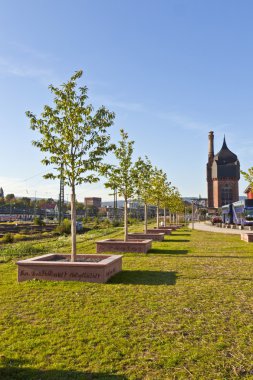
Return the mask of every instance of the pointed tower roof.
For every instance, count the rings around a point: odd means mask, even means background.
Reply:
[[[224,133],[224,136],[222,148],[227,149],[228,149],[226,142],[225,135]]]
[[[219,164],[224,165],[224,164],[236,162],[238,160],[237,155],[236,155],[228,149],[226,142],[225,136],[224,134],[224,138],[222,147],[220,151],[214,156],[214,160],[217,161],[218,166]]]

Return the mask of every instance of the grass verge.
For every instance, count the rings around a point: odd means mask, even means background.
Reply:
[[[240,236],[191,231],[184,229],[167,236],[164,242],[154,242],[152,251],[146,255],[129,253],[123,255],[123,272],[115,276],[106,284],[31,281],[18,284],[16,280],[17,272],[15,259],[45,252],[68,252],[70,248],[70,238],[61,238],[35,243],[16,243],[15,250],[7,252],[10,247],[1,250],[0,256],[3,262],[0,267],[0,379],[41,379],[45,380],[70,379],[107,379],[111,380],[164,379],[253,379],[253,310],[252,275],[253,245],[240,241]],[[95,252],[95,239],[105,236],[121,237],[122,229],[109,229],[105,231],[97,230],[78,236],[78,253]]]

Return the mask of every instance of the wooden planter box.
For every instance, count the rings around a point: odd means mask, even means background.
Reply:
[[[98,241],[96,243],[96,249],[97,253],[108,252],[127,252],[146,253],[151,249],[152,245],[152,240],[148,239],[137,239],[125,241],[121,240],[111,239],[106,239],[108,240]]]
[[[156,234],[163,233],[166,235],[171,235],[172,229],[166,228],[167,229],[155,228],[153,229],[149,229],[148,228],[147,233],[152,233]]]
[[[253,242],[253,233],[242,233],[241,236],[241,240],[248,242]]]
[[[95,255],[81,254],[77,255],[77,261],[73,262],[70,261],[71,254],[48,254],[42,256],[19,261],[17,262],[18,268],[18,280],[19,282],[33,279],[59,281],[72,281],[89,282],[104,283],[111,277],[122,270],[122,256],[116,255]]]
[[[152,239],[154,241],[163,241],[164,239],[165,234],[164,232],[162,233],[146,233],[148,234],[142,233],[132,233],[128,234],[128,238],[129,240],[136,239]]]

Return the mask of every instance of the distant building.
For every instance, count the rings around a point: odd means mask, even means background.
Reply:
[[[252,186],[249,185],[244,192],[247,196],[248,199],[253,199],[253,190]]]
[[[108,206],[106,209],[107,214],[107,218],[111,220],[115,219],[118,220],[122,220],[124,216],[124,208],[122,207],[116,208],[116,209],[112,207]]]
[[[59,212],[58,206],[56,202],[52,203],[47,203],[41,206],[40,209],[40,213],[46,217],[57,217]]]
[[[94,207],[99,208],[101,207],[102,199],[103,198],[93,197],[88,197],[84,198],[84,201],[85,207]]]
[[[221,150],[214,156],[214,134],[211,130],[209,133],[209,148],[208,153],[207,174],[208,196],[208,208],[217,208],[222,206],[239,200],[239,190],[240,168],[240,163],[236,155],[229,150],[225,140],[225,136]]]

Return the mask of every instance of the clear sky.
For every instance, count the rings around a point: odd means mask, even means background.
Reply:
[[[120,128],[124,128],[135,142],[135,157],[148,155],[153,164],[166,171],[169,179],[180,191],[183,196],[206,196],[206,172],[208,133],[212,129],[215,134],[215,153],[221,148],[224,134],[229,148],[238,155],[243,171],[253,165],[253,39],[253,2],[248,0],[37,0],[0,0],[0,115],[1,137],[0,162],[0,184],[5,192],[23,196],[58,197],[59,183],[41,179],[46,170],[40,162],[41,155],[31,143],[35,133],[29,129],[29,122],[25,115],[26,109],[40,114],[44,105],[53,102],[48,88],[49,84],[59,85],[70,78],[74,71],[84,69],[84,75],[80,83],[88,85],[90,101],[96,107],[103,104],[116,113],[115,123],[111,130],[112,139],[117,142]],[[80,202],[85,196],[100,196],[107,201],[109,190],[104,188],[102,183],[91,186],[78,187],[77,197]],[[240,195],[246,187],[245,180],[240,180]]]

